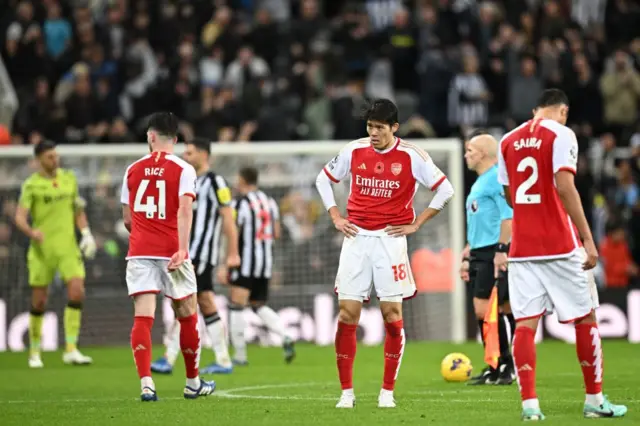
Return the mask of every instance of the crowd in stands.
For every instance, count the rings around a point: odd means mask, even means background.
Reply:
[[[393,99],[401,109],[401,137],[463,137],[471,128],[490,127],[499,135],[528,119],[538,96],[547,86],[565,89],[571,101],[570,124],[577,133],[581,154],[577,180],[587,214],[601,245],[607,285],[626,286],[637,274],[640,261],[640,203],[638,181],[640,166],[640,4],[630,0],[344,0],[3,0],[11,12],[0,15],[1,54],[21,103],[11,127],[11,144],[31,144],[47,138],[60,143],[126,143],[145,140],[145,117],[159,109],[174,111],[182,120],[181,133],[186,141],[199,135],[221,143],[299,140],[346,140],[361,137],[366,129],[355,113],[367,99],[381,97]]]

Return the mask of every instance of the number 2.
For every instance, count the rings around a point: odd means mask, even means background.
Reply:
[[[272,239],[272,235],[266,232],[267,227],[271,224],[271,217],[268,211],[264,209],[262,209],[257,213],[261,223],[260,227],[256,235],[256,237],[259,241],[270,240]]]
[[[405,267],[405,264],[401,264],[397,265],[393,265],[392,268],[394,276],[394,281],[401,281],[405,280],[407,275]]]
[[[147,178],[141,181],[136,194],[133,211],[146,213],[146,218],[151,219],[155,218],[157,212],[157,218],[162,220],[166,219],[166,182],[163,180],[156,181],[156,187],[158,190],[158,195],[157,206],[153,196],[146,196],[146,203],[142,203],[145,194],[150,182]]]
[[[531,175],[523,182],[519,186],[516,191],[515,204],[541,204],[541,195],[536,193],[526,193],[538,180],[539,175],[538,172],[538,163],[534,157],[529,156],[524,158],[518,163],[517,170],[519,172],[524,172],[529,168],[533,169]]]

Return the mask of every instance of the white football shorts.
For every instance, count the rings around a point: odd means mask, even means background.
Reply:
[[[376,295],[381,301],[392,302],[400,302],[404,299],[413,297],[417,292],[408,257],[406,237],[375,236],[358,234],[353,238],[345,238],[343,242],[335,284],[335,290],[340,300],[355,300],[363,302],[369,300],[372,287],[375,287]]]
[[[174,300],[181,300],[197,292],[197,285],[195,273],[192,264],[190,260],[186,260],[177,271],[169,272],[167,268],[169,261],[162,259],[138,259],[134,258],[127,261],[126,278],[129,296],[133,296],[146,293],[156,293],[163,292],[165,296]]]
[[[511,308],[516,320],[535,318],[556,311],[559,322],[570,323],[586,316],[593,310],[599,307],[599,299],[596,285],[592,271],[584,271],[581,266],[586,257],[585,249],[579,248],[570,257],[559,259],[528,261],[510,261],[508,267],[509,295]]]

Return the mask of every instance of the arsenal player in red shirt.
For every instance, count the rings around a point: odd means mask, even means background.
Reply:
[[[378,407],[390,408],[395,407],[393,392],[405,344],[402,315],[402,300],[415,296],[416,289],[408,257],[406,235],[412,234],[441,211],[454,194],[451,184],[424,150],[393,135],[399,129],[397,108],[390,100],[380,99],[369,105],[364,114],[369,136],[349,143],[340,152],[318,175],[316,186],[337,230],[345,234],[335,286],[340,308],[336,342],[337,363],[342,392],[337,408],[353,408],[355,404],[352,376],[356,347],[356,331],[363,302],[369,298],[373,282],[386,327],[384,377],[378,400]],[[342,217],[334,198],[330,182],[338,182],[349,176],[351,180],[351,191],[347,205],[347,218]],[[429,206],[417,218],[412,204],[419,183],[436,193]]]
[[[574,132],[565,126],[569,109],[567,96],[558,89],[550,89],[543,92],[534,113],[534,117],[504,136],[500,143],[498,180],[504,186],[507,200],[514,210],[508,273],[511,308],[517,323],[513,344],[513,354],[522,401],[524,420],[542,420],[544,416],[540,409],[535,385],[536,353],[534,337],[541,317],[555,310],[560,322],[575,324],[577,354],[583,373],[586,395],[583,413],[585,417],[622,417],[628,409],[624,406],[611,404],[602,393],[603,364],[601,343],[595,312],[599,304],[594,280],[589,270],[595,267],[598,255],[574,182],[578,155],[578,145]]]
[[[180,322],[180,345],[185,363],[187,380],[183,396],[189,400],[214,393],[216,383],[201,380],[198,375],[200,340],[197,327],[196,296],[197,287],[195,274],[188,256],[188,247],[192,218],[192,203],[195,197],[196,172],[192,166],[173,154],[173,147],[177,140],[178,119],[172,113],[156,113],[150,117],[147,137],[151,153],[130,165],[126,170],[121,191],[121,198],[125,226],[131,231],[127,259],[126,281],[129,295],[133,298],[135,315],[131,338],[131,344],[138,373],[141,379],[141,401],[154,401],[158,400],[151,374],[151,330],[154,320],[156,304],[156,294],[162,291],[165,296],[172,299],[176,316]]]

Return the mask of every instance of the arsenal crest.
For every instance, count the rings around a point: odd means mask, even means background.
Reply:
[[[396,176],[400,174],[402,170],[402,164],[398,163],[393,163],[391,166],[391,172]]]

